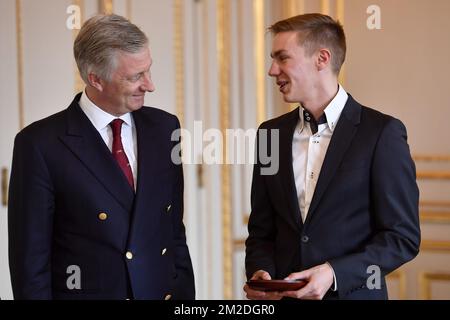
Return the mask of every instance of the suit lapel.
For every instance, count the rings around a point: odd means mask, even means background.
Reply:
[[[315,211],[319,203],[342,160],[357,130],[357,126],[360,122],[361,106],[349,95],[346,105],[345,105],[328,147],[314,194],[311,203],[305,223],[309,222]]]
[[[120,168],[98,132],[81,109],[78,104],[81,93],[75,97],[71,105],[67,110],[67,134],[60,137],[63,142],[74,154],[79,159],[104,187],[119,203],[127,212],[131,212],[133,206],[134,194]]]
[[[138,151],[138,167],[137,190],[138,195],[153,187],[151,184],[152,181],[151,176],[157,174],[159,168],[157,164],[159,158],[157,150],[159,150],[154,146],[157,142],[157,132],[158,124],[154,123],[151,119],[147,119],[143,113],[139,111],[133,112],[133,117],[136,126]]]
[[[160,124],[149,117],[141,110],[133,112],[133,118],[136,126],[138,151],[138,171],[137,186],[134,213],[132,219],[132,231],[144,225],[148,228],[156,228],[160,225],[159,221],[161,214],[153,214],[159,212],[154,208],[154,204],[151,198],[159,194],[161,187],[158,183],[158,178],[161,174],[162,167],[168,164],[162,164],[163,158],[160,153],[165,149],[160,143],[170,143],[170,141],[165,141],[161,132]],[[153,230],[148,229],[144,232],[153,233]]]
[[[289,113],[285,123],[280,125],[280,157],[279,176],[280,180],[279,183],[283,186],[290,209],[288,220],[294,229],[299,230],[302,224],[295,183],[292,164],[292,150],[293,134],[299,119],[298,108]]]

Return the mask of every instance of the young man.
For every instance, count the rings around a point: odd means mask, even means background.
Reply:
[[[418,213],[418,190],[415,177],[415,167],[408,148],[405,128],[399,120],[361,105],[350,96],[338,82],[338,75],[345,58],[346,46],[344,31],[341,25],[328,16],[319,14],[304,14],[278,22],[269,28],[274,36],[271,56],[273,61],[268,75],[274,77],[285,102],[300,103],[296,110],[263,123],[259,129],[279,130],[279,172],[274,175],[262,175],[260,161],[254,166],[251,201],[252,207],[249,223],[249,236],[246,242],[246,277],[253,279],[305,279],[308,285],[296,291],[266,292],[254,290],[246,285],[244,289],[249,299],[279,299],[283,297],[306,299],[336,298],[343,299],[387,299],[387,290],[384,276],[416,256],[419,250],[420,236]],[[381,287],[377,288],[366,284],[374,271],[379,270]]]

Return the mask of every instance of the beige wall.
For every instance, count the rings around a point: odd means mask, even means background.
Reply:
[[[450,131],[447,123],[450,118],[450,83],[448,77],[450,73],[450,38],[448,34],[450,30],[450,1],[444,0],[429,1],[415,0],[382,0],[378,1],[362,0],[346,0],[345,28],[348,42],[348,52],[345,73],[345,86],[353,96],[364,104],[397,117],[403,121],[408,130],[410,148],[414,155],[450,155]],[[450,285],[449,276],[450,270],[449,247],[450,241],[449,208],[448,203],[440,206],[421,206],[422,214],[443,212],[440,218],[433,221],[422,219],[422,232],[423,248],[417,259],[400,269],[405,282],[402,296],[408,298],[423,298],[429,286],[431,298],[450,298]],[[450,179],[425,179],[419,178],[418,183],[421,191],[421,202],[438,201],[450,201]],[[430,171],[441,173],[442,178],[446,177],[445,172],[450,172],[450,161],[416,161],[420,178]],[[369,30],[366,26],[366,8],[372,4],[377,4],[381,10],[381,30]],[[391,283],[393,288],[392,292],[400,295],[399,286],[400,282],[398,278]],[[421,282],[420,277],[427,279],[432,277],[421,273],[436,275],[437,280]]]
[[[410,143],[413,153],[450,153],[449,131],[447,121],[450,117],[450,97],[448,93],[449,85],[450,64],[447,60],[450,56],[450,21],[448,17],[450,10],[450,1],[444,0],[427,1],[419,0],[390,0],[374,1],[380,6],[382,30],[369,30],[366,26],[366,7],[375,2],[368,0],[347,0],[346,5],[345,27],[349,45],[346,68],[346,86],[353,95],[367,105],[391,114],[403,120],[409,130]]]

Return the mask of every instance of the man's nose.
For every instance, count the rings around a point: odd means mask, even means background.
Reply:
[[[276,62],[272,62],[271,66],[268,72],[268,75],[272,77],[277,76],[279,73],[279,68],[277,63]]]
[[[144,81],[141,86],[141,90],[145,91],[152,92],[155,90],[155,87],[153,82],[151,78],[149,73],[146,73],[144,76]]]

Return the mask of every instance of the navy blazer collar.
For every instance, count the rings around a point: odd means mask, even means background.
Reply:
[[[60,137],[63,142],[97,179],[111,194],[127,212],[131,212],[134,200],[134,192],[131,188],[117,163],[98,132],[81,109],[78,102],[82,94],[78,94],[74,99],[67,110],[67,134]]]
[[[128,212],[131,212],[135,196],[134,192],[130,187],[111,153],[98,132],[81,109],[78,103],[82,93],[76,95],[70,106],[67,110],[67,134],[59,137],[74,154],[90,171],[97,179],[118,201]],[[149,142],[155,134],[155,130],[158,126],[140,110],[132,113],[136,126],[138,150],[138,175],[136,192],[139,194],[145,186],[143,177],[147,174],[148,167],[157,162],[155,158],[156,154],[148,146]]]

